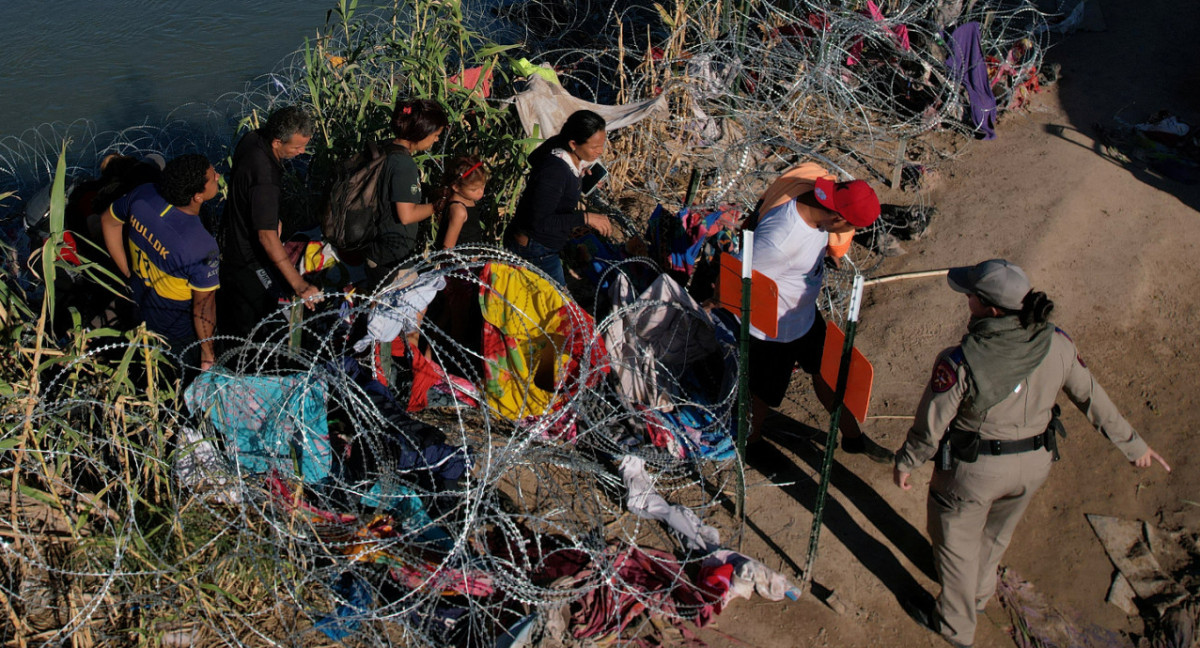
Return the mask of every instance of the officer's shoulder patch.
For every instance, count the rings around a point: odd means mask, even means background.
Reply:
[[[943,393],[949,390],[957,383],[958,379],[957,370],[948,359],[940,357],[934,368],[931,378],[930,385],[932,390],[936,393]]]
[[[957,346],[948,353],[946,357],[953,363],[960,366],[966,363],[966,359],[961,346]]]
[[[1073,344],[1073,340],[1069,334],[1068,334],[1060,328],[1056,326],[1055,331],[1056,333],[1061,335]],[[1079,365],[1085,368],[1087,367],[1086,363],[1083,361],[1081,356],[1077,353],[1076,358]]]

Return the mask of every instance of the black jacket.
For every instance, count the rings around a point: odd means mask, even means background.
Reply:
[[[545,154],[535,158],[525,189],[517,205],[513,219],[509,226],[505,238],[507,242],[516,233],[523,233],[539,243],[555,251],[561,250],[569,239],[571,231],[585,224],[584,212],[578,209],[581,193],[581,180],[572,171],[567,162],[553,155]]]

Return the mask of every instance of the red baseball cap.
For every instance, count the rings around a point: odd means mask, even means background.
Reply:
[[[856,228],[863,228],[871,225],[878,217],[881,211],[879,199],[868,183],[862,180],[855,180],[847,182],[835,182],[827,177],[815,180],[814,195],[818,203],[824,207],[838,214],[845,220]]]

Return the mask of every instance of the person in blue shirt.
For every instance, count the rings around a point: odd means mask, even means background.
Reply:
[[[188,362],[198,361],[201,370],[207,370],[215,360],[212,339],[216,321],[215,293],[219,285],[219,250],[215,239],[204,227],[199,217],[201,206],[218,194],[218,173],[203,155],[183,155],[166,164],[158,184],[142,184],[112,203],[102,220],[105,245],[119,271],[126,277],[141,318],[150,330],[163,336],[174,350],[195,349],[198,340],[198,357],[193,356]]]

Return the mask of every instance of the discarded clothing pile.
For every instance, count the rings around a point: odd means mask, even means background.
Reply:
[[[546,437],[575,438],[575,413],[565,405],[579,390],[595,387],[607,370],[603,340],[596,333],[592,318],[545,279],[528,269],[499,263],[489,263],[482,271],[481,304],[484,313],[483,346],[485,378],[484,391],[487,405],[505,419],[533,428]]]
[[[626,407],[644,423],[651,443],[680,458],[696,454],[717,461],[731,459],[734,454],[731,419],[736,371],[736,359],[730,334],[720,336],[718,323],[668,275],[663,274],[639,295],[635,296],[630,280],[621,274],[615,278],[609,291],[615,314],[606,321],[605,339],[608,344],[617,394]]]

